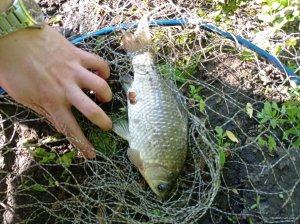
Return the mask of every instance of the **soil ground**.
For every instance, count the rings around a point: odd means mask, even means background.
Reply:
[[[213,107],[214,111],[208,111],[208,128],[224,124],[226,120],[216,114],[222,114],[226,117],[234,117],[233,121],[227,123],[223,128],[233,130],[237,133],[244,129],[247,133],[240,141],[236,149],[228,159],[222,173],[222,182],[220,190],[214,201],[213,206],[199,222],[200,223],[300,223],[300,184],[294,181],[299,178],[300,162],[300,149],[291,150],[287,157],[285,151],[279,148],[274,156],[270,156],[267,151],[259,151],[248,142],[258,134],[257,121],[251,121],[243,114],[239,113],[239,107],[227,100],[227,109],[219,97],[213,93],[211,89],[204,89],[201,93],[205,97],[211,99],[206,102],[209,109]],[[262,100],[268,98],[278,100],[282,100],[281,90],[275,88],[273,94],[261,96],[265,83],[254,78],[260,72],[255,68],[256,64],[250,62],[240,66],[235,66],[238,62],[232,57],[220,55],[217,61],[204,63],[206,71],[199,69],[199,79],[208,83],[216,89],[222,89],[222,92],[234,98],[238,103],[245,104],[250,101],[258,111],[262,106]],[[88,1],[62,0],[40,0],[39,3],[42,7],[48,21],[68,38],[80,35],[95,30],[100,27],[87,25],[93,20],[101,18],[101,11],[96,13],[91,9],[81,8]],[[14,136],[9,146],[14,148],[25,139],[31,139],[32,143],[44,140],[52,136],[57,136],[56,132],[41,119],[17,106],[9,106],[1,108],[6,114],[13,116],[19,110],[18,117],[29,119],[24,125],[19,125],[16,135],[11,134],[14,130],[9,121],[3,125],[12,128],[7,128],[5,135]],[[35,200],[55,202],[51,195],[55,195],[62,200],[71,196],[64,192],[56,189],[55,191],[41,194],[37,191],[31,199],[19,197],[17,203],[21,204],[25,201],[32,200],[33,204]],[[12,164],[18,155],[11,152],[1,151],[5,166],[0,168],[6,172],[0,174],[1,179],[5,177],[7,172],[13,172]],[[71,148],[70,144],[63,140],[46,145],[57,150],[62,154]],[[29,219],[31,210],[27,208],[26,210],[19,209],[14,223],[23,223],[22,220]],[[60,177],[64,169],[58,166],[44,167],[51,175]],[[86,174],[86,168],[76,166],[69,168],[80,182],[81,172]],[[55,223],[52,219],[47,220],[43,215],[28,223]],[[266,68],[271,78],[281,80],[281,74],[273,70]],[[40,184],[44,180],[43,172],[38,172],[33,179]],[[4,198],[6,184],[1,180],[0,185],[0,199]],[[191,5],[193,1],[178,1],[178,5],[195,9]],[[116,7],[120,7],[126,4],[116,1],[105,2]],[[253,206],[257,201],[257,195],[260,195],[260,205]],[[233,68],[239,67],[238,73],[229,72]],[[277,164],[271,169],[263,164]],[[26,172],[32,173],[37,171],[34,167]],[[119,23],[116,16],[115,21],[111,21],[107,24]],[[17,184],[21,181],[17,179],[11,183]],[[282,192],[282,197],[278,197],[277,192]],[[4,212],[4,208],[0,207],[0,212]],[[108,22],[106,16],[103,23]],[[211,73],[215,73],[213,79]],[[74,193],[79,189],[73,189]],[[244,74],[236,76],[233,74]],[[72,223],[66,221],[63,223]],[[82,162],[78,159],[78,163]]]

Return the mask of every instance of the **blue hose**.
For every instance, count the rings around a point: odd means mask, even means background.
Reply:
[[[135,23],[130,23],[122,24],[118,26],[114,26],[106,28],[100,30],[77,38],[70,42],[74,44],[83,41],[88,38],[96,36],[106,35],[115,31],[127,29],[137,27],[138,23],[139,22]],[[150,21],[149,24],[151,26],[180,26],[190,22],[190,20],[156,20],[154,21]]]
[[[235,36],[229,32],[224,31],[219,29],[211,24],[203,23],[198,23],[200,28],[217,34],[238,43],[249,49],[253,51],[273,64],[283,72],[289,75],[290,79],[294,81],[300,86],[300,77],[296,75],[293,71],[286,66],[281,63],[278,59],[252,43],[239,36]],[[74,44],[81,42],[89,38],[96,36],[106,35],[112,32],[136,27],[139,23],[125,23],[127,24],[122,24],[118,26],[114,26],[102,29],[98,31],[88,34],[79,37],[72,40],[71,43]],[[195,24],[195,20],[176,19],[174,20],[158,20],[150,21],[149,24],[151,26],[180,26],[188,23]],[[0,94],[3,94],[5,91],[0,87]]]
[[[238,43],[249,49],[253,51],[270,62],[278,68],[283,72],[288,74],[289,75],[291,80],[295,81],[299,86],[300,82],[300,77],[295,74],[292,70],[283,64],[275,57],[265,51],[252,43],[243,38],[239,36],[235,36],[229,32],[223,31],[210,24],[199,24],[200,27],[211,32],[217,33],[218,35],[226,37],[226,38]]]

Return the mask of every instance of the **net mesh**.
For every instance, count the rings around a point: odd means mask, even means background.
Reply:
[[[290,122],[288,128],[295,131],[284,138],[287,129],[284,125],[262,122],[263,109],[267,110],[269,101],[276,101],[279,107],[278,111],[282,109],[281,103],[297,99],[297,88],[292,88],[287,76],[257,56],[232,42],[216,35],[204,31],[193,25],[186,25],[179,27],[151,27],[154,56],[159,73],[166,78],[172,80],[178,86],[173,91],[180,91],[186,102],[186,110],[189,115],[189,149],[186,163],[173,191],[167,200],[163,201],[158,200],[126,155],[127,143],[112,133],[103,133],[75,110],[74,113],[85,134],[97,150],[97,157],[93,160],[87,160],[77,155],[77,151],[68,143],[67,138],[57,133],[44,119],[18,104],[6,95],[0,96],[0,146],[0,200],[1,222],[8,223],[201,223],[298,223],[300,218],[300,153],[295,132],[299,131],[299,117]],[[169,3],[158,6],[136,2],[116,2],[112,5],[99,4],[95,1],[81,1],[82,7],[91,9],[88,19],[93,26],[86,25],[86,29],[95,29],[104,24],[108,26],[135,21],[147,12],[151,19],[171,19],[178,18],[200,20],[193,10]],[[121,34],[117,31],[108,35],[90,38],[76,45],[82,49],[98,54],[110,62],[111,72],[110,84],[114,93],[113,102],[101,106],[114,120],[126,114],[126,99],[119,80],[122,75],[133,74],[129,59],[120,45]],[[292,60],[299,66],[299,57],[296,50],[289,48],[282,48],[280,60]],[[228,26],[234,34],[253,39],[251,30],[236,25]],[[294,37],[300,34],[286,34],[282,31],[276,39]],[[65,27],[70,27],[79,21],[69,21]],[[94,92],[85,91],[94,100]],[[102,19],[101,25],[96,18],[100,14]],[[276,109],[274,102],[270,107]],[[279,118],[287,119],[287,115]]]

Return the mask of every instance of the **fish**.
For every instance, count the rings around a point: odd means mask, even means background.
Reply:
[[[123,80],[123,85],[126,92],[127,100],[128,120],[122,120],[113,124],[113,131],[127,141],[129,145],[127,152],[130,161],[135,165],[154,193],[161,199],[165,199],[170,193],[175,186],[175,182],[179,176],[185,162],[187,153],[188,122],[182,97],[172,90],[174,85],[159,73],[154,61],[153,54],[151,48],[151,39],[150,30],[147,17],[141,19],[135,32],[131,33],[123,30],[122,45],[131,60],[133,71],[133,79],[128,77]]]

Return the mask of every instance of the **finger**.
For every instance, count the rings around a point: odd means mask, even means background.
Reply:
[[[91,143],[87,140],[82,131],[79,125],[70,110],[66,109],[65,110],[55,111],[53,115],[53,122],[55,127],[59,132],[63,133],[72,144],[79,149],[84,156],[89,159],[91,159],[95,157],[96,156],[96,152],[94,148]]]
[[[112,127],[112,122],[111,120],[99,106],[94,102],[86,95],[83,92],[78,86],[73,86],[67,93],[67,97],[71,104],[75,106],[78,110],[88,118],[91,122],[95,124],[103,130],[106,131],[111,129]]]
[[[98,72],[96,74],[105,79],[108,79],[110,74],[110,69],[108,64],[104,59],[97,55],[79,49],[79,54],[82,62],[82,66],[86,67],[84,68],[89,68]]]
[[[54,122],[52,117],[47,111],[42,108],[38,106],[37,106],[33,108],[34,111],[40,115],[45,118],[46,123],[51,126],[54,126]]]
[[[51,123],[52,123],[52,117],[50,115],[45,109],[38,105],[32,102],[28,103],[29,102],[22,102],[22,103],[24,106],[29,108],[38,115],[43,117]]]
[[[83,88],[89,89],[95,91],[97,96],[98,100],[102,102],[109,102],[112,98],[112,92],[109,86],[105,80],[86,70],[84,70],[79,73],[79,81],[78,79],[79,85],[82,89]]]

